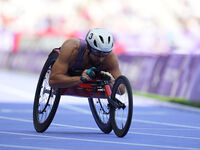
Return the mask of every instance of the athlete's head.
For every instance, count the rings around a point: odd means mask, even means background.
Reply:
[[[89,31],[86,36],[86,41],[88,45],[88,49],[90,50],[90,53],[98,57],[103,57],[107,55],[112,51],[113,45],[113,38],[112,34],[107,31],[107,30],[100,28],[97,28],[93,29],[89,30]]]

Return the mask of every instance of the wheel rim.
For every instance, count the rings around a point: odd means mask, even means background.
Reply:
[[[118,129],[124,129],[125,126],[128,118],[129,112],[129,97],[127,89],[125,85],[124,84],[120,84],[118,87],[117,92],[115,96],[115,98],[119,100],[119,101],[125,105],[125,107],[117,108],[115,110],[115,119],[116,125]],[[121,90],[120,92],[120,87],[121,89],[122,87],[125,89],[122,94]]]
[[[99,118],[102,122],[102,123],[107,124],[109,122],[110,114],[110,108],[108,102],[108,100],[106,99],[97,98],[93,98],[93,102],[97,113]]]
[[[49,84],[49,77],[51,72],[51,68],[52,68],[50,65],[46,73],[42,84],[41,87],[39,99],[38,108],[38,118],[37,118],[39,123],[44,123],[48,117],[51,111],[53,105],[56,98],[56,91],[51,88]]]

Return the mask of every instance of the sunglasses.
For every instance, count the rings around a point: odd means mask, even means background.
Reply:
[[[94,49],[91,48],[91,53],[96,56],[99,57],[103,57],[107,56],[110,52],[102,52],[98,50]]]

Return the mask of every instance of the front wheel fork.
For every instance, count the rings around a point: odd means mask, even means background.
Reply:
[[[116,109],[122,109],[120,108],[125,109],[126,107],[126,105],[116,98],[112,99],[110,95],[108,98],[108,100],[109,104]]]
[[[121,102],[121,101],[116,98],[112,99],[111,96],[111,89],[109,85],[107,84],[106,83],[104,87],[107,97],[108,97],[108,101],[111,106],[112,104],[112,108],[113,107],[116,109],[121,109],[119,108],[125,109],[126,108],[125,104]]]

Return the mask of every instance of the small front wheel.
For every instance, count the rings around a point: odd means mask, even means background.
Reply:
[[[130,127],[132,119],[133,106],[132,89],[128,80],[125,76],[121,76],[117,78],[114,85],[113,86],[111,98],[114,101],[119,104],[119,106],[118,108],[114,108],[114,106],[111,107],[111,112],[112,127],[114,131],[115,134],[119,137],[124,137],[127,133]]]

